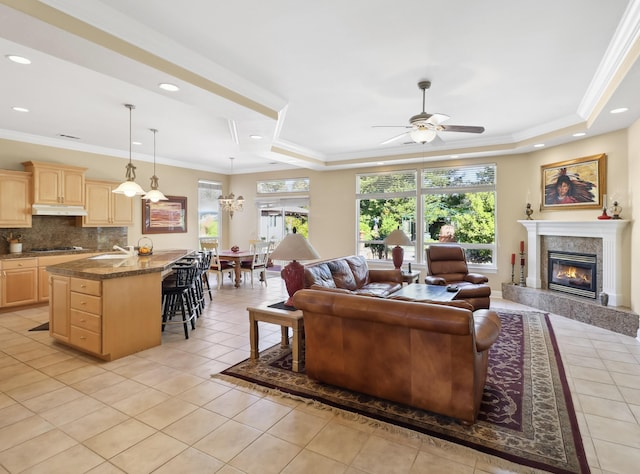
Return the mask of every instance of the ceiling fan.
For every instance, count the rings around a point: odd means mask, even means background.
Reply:
[[[424,80],[419,82],[418,86],[422,91],[422,112],[416,115],[412,116],[409,120],[410,125],[404,126],[374,126],[377,127],[402,127],[410,130],[399,135],[386,140],[380,144],[387,144],[397,140],[407,135],[416,143],[430,143],[437,137],[437,133],[442,131],[472,133],[481,133],[485,131],[484,127],[480,126],[446,125],[441,124],[450,118],[447,115],[438,113],[434,114],[430,114],[425,111],[425,91],[431,87],[431,81]]]

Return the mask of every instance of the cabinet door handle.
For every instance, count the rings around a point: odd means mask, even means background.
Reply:
[[[84,319],[80,319],[80,322],[84,322],[83,323],[87,321]]]
[[[80,336],[81,341],[82,340],[86,340],[87,339],[86,336]]]
[[[83,284],[79,286],[81,286],[81,288],[86,288],[86,285]]]
[[[86,303],[87,302],[83,301],[79,304],[84,305],[86,305]]]

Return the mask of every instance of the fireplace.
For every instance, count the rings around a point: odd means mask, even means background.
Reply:
[[[567,293],[578,296],[595,299],[597,294],[597,255],[550,250],[548,253],[548,288],[551,290]]]

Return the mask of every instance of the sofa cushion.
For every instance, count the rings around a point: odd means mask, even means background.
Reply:
[[[305,287],[310,287],[314,285],[330,288],[337,288],[330,269],[327,263],[321,263],[314,265],[305,267]]]
[[[343,288],[353,291],[357,288],[356,281],[349,265],[345,259],[340,259],[326,262],[331,272],[336,287]]]
[[[369,271],[368,266],[366,260],[363,256],[351,256],[346,259],[355,280],[356,286],[359,289],[363,287],[369,283]]]

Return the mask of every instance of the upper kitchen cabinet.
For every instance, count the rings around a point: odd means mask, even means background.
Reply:
[[[28,228],[32,226],[31,197],[31,173],[16,171],[0,170],[0,227],[5,228]]]
[[[116,194],[111,191],[118,187],[119,183],[104,181],[86,180],[86,203],[87,215],[82,218],[82,223],[83,227],[119,227],[133,225],[133,217],[134,199],[128,197],[122,194]]]
[[[70,206],[84,206],[85,202],[85,174],[86,168],[50,163],[46,163],[29,161],[22,163],[26,171],[32,172],[33,178],[33,204],[62,204]]]

